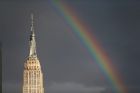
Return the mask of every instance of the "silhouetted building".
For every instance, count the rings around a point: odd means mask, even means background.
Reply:
[[[0,79],[2,82],[2,43],[0,41]],[[0,88],[0,92],[2,92],[2,83],[1,81]]]

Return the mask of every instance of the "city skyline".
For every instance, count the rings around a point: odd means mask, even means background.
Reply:
[[[102,70],[96,67],[94,60],[89,60],[89,56],[84,51],[83,47],[80,41],[75,36],[71,34],[72,30],[73,30],[70,25],[64,17],[52,2],[48,1],[37,1],[39,0],[31,1],[18,1],[12,2],[8,1],[1,1],[0,11],[3,13],[0,15],[1,23],[0,29],[1,29],[0,35],[0,40],[3,45],[2,51],[3,51],[2,75],[3,87],[3,93],[8,93],[12,91],[16,93],[22,92],[22,77],[23,65],[26,60],[28,53],[29,47],[28,36],[30,32],[30,19],[29,17],[31,12],[34,12],[35,16],[35,31],[37,39],[37,47],[39,59],[41,61],[42,69],[44,73],[44,85],[45,93],[81,93],[81,91],[88,93],[94,92],[101,93],[101,92],[106,93],[110,87],[109,80],[105,79],[104,75],[100,71]],[[139,58],[140,54],[139,33],[140,18],[139,17],[140,2],[136,1],[104,1],[102,0],[88,1],[80,0],[82,1],[66,0],[64,3],[69,7],[73,8],[72,12],[76,12],[76,17],[87,26],[87,29],[91,29],[90,32],[91,35],[96,37],[97,41],[112,61],[112,64],[118,69],[116,69],[123,81],[125,86],[127,87],[128,93],[133,93],[131,92],[139,93],[140,89],[140,84],[139,77],[140,79],[139,70],[140,61]]]

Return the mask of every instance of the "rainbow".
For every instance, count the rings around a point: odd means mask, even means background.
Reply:
[[[97,41],[95,37],[95,35],[94,37],[92,33],[91,35],[89,28],[78,19],[75,12],[67,5],[63,2],[60,1],[62,0],[51,0],[51,4],[53,4],[53,5],[58,12],[61,13],[61,14],[69,25],[70,25],[73,32],[80,41],[84,46],[92,58],[96,63],[100,69],[100,70],[105,76],[108,80],[112,86],[114,92],[117,93],[127,93],[127,89],[124,85],[124,84],[121,79],[119,74],[113,65],[111,61],[108,57],[106,53],[103,50]]]

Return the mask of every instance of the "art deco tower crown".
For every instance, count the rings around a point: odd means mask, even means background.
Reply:
[[[29,56],[27,60],[24,65],[23,80],[23,93],[44,93],[43,82],[43,76],[40,63],[37,56],[36,49],[36,43],[35,38],[34,27],[33,23],[34,25],[33,21],[34,23],[33,18],[33,14],[31,14],[31,23],[32,21],[31,26],[31,28],[30,41],[29,40],[30,44],[30,49]]]

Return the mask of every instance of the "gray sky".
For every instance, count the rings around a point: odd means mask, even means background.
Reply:
[[[71,34],[67,31],[70,26],[66,24],[66,22],[61,14],[56,10],[54,8],[50,2],[43,0],[42,1],[36,0],[35,1],[29,0],[17,0],[13,1],[7,0],[0,0],[0,40],[2,43],[3,60],[2,65],[2,71],[3,93],[21,93],[22,91],[23,70],[23,66],[29,53],[29,46],[30,22],[30,13],[34,11],[35,17],[35,29],[37,45],[37,53],[41,63],[44,76],[44,81],[45,93],[107,93],[111,88],[107,80],[100,80],[100,75],[102,76],[100,72],[98,74],[96,71],[96,67],[94,64],[90,64],[87,57],[84,53],[80,47],[81,45],[75,37],[73,38]],[[119,74],[123,77],[123,81],[127,86],[129,93],[140,93],[140,35],[140,2],[136,0],[113,0],[115,1],[109,0],[65,0],[65,3],[76,11],[78,18],[81,20],[92,29],[91,34],[95,35],[102,47],[106,52],[109,56],[113,63],[117,68],[120,73]]]

